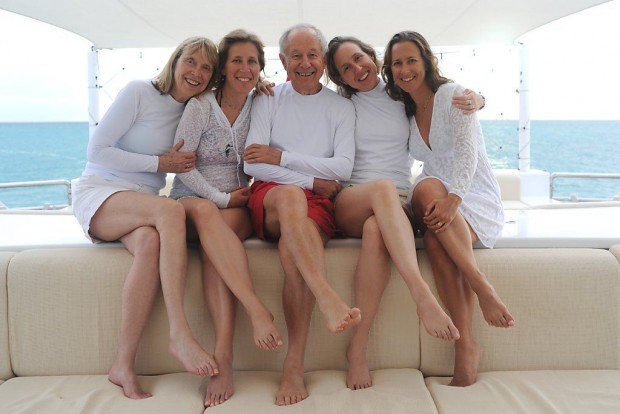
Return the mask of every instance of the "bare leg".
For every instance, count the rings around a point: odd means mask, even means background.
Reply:
[[[452,318],[460,333],[460,337],[455,343],[455,352],[454,375],[450,385],[457,386],[467,386],[475,383],[480,355],[480,347],[473,336],[472,325],[474,303],[472,290],[468,283],[454,264],[433,232],[428,230],[424,234],[425,247],[431,263],[439,295],[449,311]]]
[[[373,386],[367,362],[366,352],[371,327],[378,311],[381,298],[390,278],[390,264],[388,251],[385,247],[382,236],[374,216],[370,216],[364,224],[361,249],[355,273],[355,292],[356,304],[364,316],[356,328],[347,352],[347,357],[349,364],[349,369],[347,377],[347,387],[353,390],[366,388]]]
[[[123,191],[110,196],[99,209],[91,221],[90,230],[93,235],[103,240],[111,241],[120,239],[138,227],[153,226],[159,234],[160,246],[159,272],[164,299],[170,324],[170,337],[169,350],[183,365],[187,371],[204,376],[217,374],[217,366],[212,356],[205,351],[195,339],[188,324],[183,306],[186,280],[187,260],[185,217],[183,206],[174,200],[152,195],[128,191]]]
[[[193,222],[201,241],[201,246],[217,272],[226,284],[243,305],[251,319],[254,330],[254,338],[256,346],[264,350],[274,350],[283,344],[281,336],[273,322],[273,316],[262,303],[254,291],[245,249],[240,239],[224,220],[222,211],[215,204],[208,200],[197,198],[186,198],[180,201],[185,208],[189,219]],[[244,214],[244,210],[237,209]]]
[[[359,309],[348,307],[328,283],[325,276],[324,255],[324,235],[313,220],[307,217],[307,200],[302,190],[295,186],[282,185],[271,189],[264,198],[265,216],[265,226],[269,234],[280,237],[280,245],[285,244],[291,254],[293,262],[316,299],[320,309],[327,321],[328,329],[333,332],[341,332],[359,323],[361,316]]]
[[[133,399],[141,399],[151,397],[150,393],[144,392],[140,386],[135,370],[135,360],[140,340],[142,336],[160,284],[159,271],[159,234],[152,226],[140,227],[120,239],[134,257],[130,270],[123,285],[121,324],[118,352],[109,372],[109,381],[123,388],[124,395]]]
[[[214,406],[223,403],[231,397],[234,391],[232,363],[233,359],[233,340],[234,336],[236,300],[205,254],[201,251],[203,286],[206,303],[214,325],[215,335],[215,343],[214,356],[219,368],[219,374],[210,379],[206,389],[204,403],[206,407]]]
[[[365,184],[348,188],[342,191],[338,198],[336,212],[336,223],[350,236],[359,238],[362,234],[362,225],[369,216],[374,215],[389,254],[406,284],[417,306],[417,312],[425,328],[430,335],[445,340],[451,340],[458,339],[459,333],[449,317],[443,310],[423,279],[417,261],[414,235],[409,221],[401,206],[400,198],[393,183],[387,180],[378,180]]]
[[[437,238],[441,243],[448,255],[467,280],[473,291],[477,294],[479,303],[486,321],[492,326],[509,328],[515,324],[514,319],[483,273],[478,268],[473,251],[472,244],[477,240],[472,238],[473,232],[461,214],[457,212],[453,221],[447,225],[441,231],[436,233]],[[422,217],[425,208],[432,200],[448,196],[446,190],[442,183],[435,179],[427,179],[418,184],[413,195],[415,215]]]
[[[281,239],[279,243],[280,258],[285,275],[282,298],[288,333],[288,348],[283,367],[283,373],[276,399],[276,405],[289,405],[297,403],[307,398],[308,393],[303,380],[304,370],[304,358],[312,312],[315,304],[315,298],[295,265],[294,258],[285,242]]]

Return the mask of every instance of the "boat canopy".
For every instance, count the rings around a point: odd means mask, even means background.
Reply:
[[[277,46],[279,37],[286,28],[299,22],[309,22],[320,28],[328,39],[337,35],[352,35],[376,46],[384,46],[395,31],[414,30],[420,32],[435,46],[476,45],[494,43],[511,43],[527,32],[550,22],[593,6],[604,3],[609,0],[391,0],[383,2],[375,0],[336,1],[332,0],[54,0],[0,0],[0,8],[63,28],[92,42],[95,48],[175,47],[181,40],[194,35],[204,35],[216,41],[231,30],[242,28],[256,33],[269,46]]]

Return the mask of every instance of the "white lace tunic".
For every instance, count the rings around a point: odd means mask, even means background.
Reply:
[[[411,119],[411,125],[409,149],[413,157],[424,162],[423,171],[414,183],[412,191],[419,182],[427,178],[433,177],[442,181],[450,193],[458,195],[462,200],[459,210],[485,247],[492,247],[500,234],[504,223],[504,216],[499,187],[491,168],[486,152],[481,126],[476,115],[465,115],[451,104],[452,96],[463,94],[463,89],[459,84],[450,83],[440,86],[435,97],[429,139],[430,149],[423,140],[414,118]]]
[[[196,168],[190,172],[176,174],[170,196],[176,199],[186,196],[198,196],[212,201],[220,208],[226,208],[230,199],[230,192],[240,187],[248,186],[248,179],[243,170],[243,153],[250,125],[250,119],[252,95],[248,96],[244,107],[232,126],[211,92],[198,98],[193,98],[188,102],[178,127],[175,138],[175,144],[183,138],[184,144],[180,152],[196,151]]]

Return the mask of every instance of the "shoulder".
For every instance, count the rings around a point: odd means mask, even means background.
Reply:
[[[437,92],[437,96],[438,96],[450,99],[455,95],[460,95],[464,93],[464,88],[459,84],[452,82],[447,82],[449,83],[442,84],[439,88]]]
[[[340,108],[344,111],[354,111],[354,105],[351,99],[346,98],[334,91],[325,86],[323,86],[320,92],[320,99],[326,102],[328,105]]]

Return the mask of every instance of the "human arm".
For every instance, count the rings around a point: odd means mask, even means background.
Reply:
[[[478,151],[475,132],[476,117],[463,114],[463,112],[451,105],[445,115],[447,118],[444,133],[452,146],[452,168],[447,177],[449,184],[449,193],[447,197],[434,200],[426,206],[424,220],[425,224],[445,223],[442,228],[452,222],[463,198],[469,190],[475,173],[478,161]]]
[[[463,94],[453,96],[452,101],[452,105],[461,110],[466,115],[472,114],[479,110],[481,110],[485,107],[486,101],[484,96],[473,91],[468,89],[464,89]]]
[[[264,95],[273,96],[274,94],[273,88],[275,87],[275,83],[264,80],[259,80],[256,85],[254,90],[254,94],[257,95]]]
[[[209,121],[211,110],[208,100],[201,103],[197,98],[192,98],[188,103],[184,111],[178,126],[175,136],[175,143],[182,141],[187,142],[181,150],[195,153],[198,149],[202,135],[209,126]],[[217,188],[209,183],[198,169],[192,169],[176,175],[180,181],[197,195],[201,197],[212,201],[220,208],[226,208],[230,201],[231,195],[221,191]]]
[[[248,152],[249,148],[257,149],[261,148],[266,152],[270,150],[266,147],[279,151],[281,150],[270,146],[271,124],[271,105],[274,105],[276,97],[259,96],[254,98],[252,106],[251,123],[246,143],[244,155],[244,169],[245,173],[260,181],[272,181],[282,184],[289,184],[296,185],[302,188],[312,190],[313,182],[313,177],[288,169],[272,163],[266,163],[264,158],[255,161],[252,157],[252,151]]]
[[[128,151],[118,147],[119,141],[133,128],[139,113],[142,95],[139,86],[136,82],[132,82],[122,89],[93,132],[87,147],[87,160],[108,169],[126,172],[157,172],[159,161],[157,155],[153,155]]]
[[[322,157],[315,156],[300,152],[284,151],[281,157],[280,165],[307,175],[327,180],[348,180],[352,172],[355,155],[355,110],[352,103],[348,100],[339,98],[338,106],[332,106],[329,113],[324,121],[325,125],[316,125],[318,134],[330,134],[329,139],[324,143],[317,137],[318,145],[329,145],[329,155]]]

